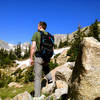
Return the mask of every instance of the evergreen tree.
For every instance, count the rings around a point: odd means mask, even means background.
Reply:
[[[8,67],[6,66],[11,66],[11,65],[13,61],[13,59],[9,58],[13,55],[6,50],[2,49],[0,51],[0,67],[3,68]]]
[[[71,50],[69,50],[67,55],[71,57],[67,60],[70,61],[75,61],[78,55],[81,51],[82,45],[81,46],[81,41],[82,41],[84,36],[85,36],[84,32],[81,32],[81,29],[79,25],[78,30],[74,35],[74,40],[72,40],[72,45],[70,49]]]
[[[16,59],[16,55],[15,55],[14,51],[10,50],[9,57],[11,60],[15,60]]]
[[[19,43],[16,48],[15,51],[15,53],[18,59],[21,58],[21,43]]]
[[[4,55],[4,49],[0,49],[0,68],[2,66],[4,62],[3,63]]]
[[[25,53],[23,58],[28,58],[29,56],[29,49],[26,47]]]
[[[99,29],[98,24],[99,23],[97,19],[96,20],[90,27],[90,30],[88,36],[91,37],[91,36],[98,40],[99,42],[100,40],[100,33]]]
[[[25,55],[24,53],[23,59],[28,58],[30,55],[30,51],[31,45],[27,46],[29,47],[26,46]]]
[[[62,40],[60,38],[59,48],[62,48],[63,46]]]
[[[54,43],[54,49],[58,48],[57,47],[56,43],[55,45]]]
[[[69,35],[67,34],[66,40],[67,41],[63,42],[63,46],[69,46]]]
[[[69,34],[67,34],[67,43],[69,43]]]

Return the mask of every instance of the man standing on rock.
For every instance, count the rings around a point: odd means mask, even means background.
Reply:
[[[30,57],[31,65],[34,65],[34,72],[35,76],[34,83],[34,90],[35,94],[34,95],[35,97],[39,97],[41,94],[41,84],[42,72],[42,68],[43,70],[45,75],[49,73],[49,69],[48,64],[50,61],[51,56],[52,58],[53,53],[54,41],[54,37],[49,33],[45,31],[47,26],[48,25],[44,22],[39,22],[38,27],[38,32],[35,32],[32,38],[32,44],[31,48]],[[32,57],[35,56],[34,58]]]

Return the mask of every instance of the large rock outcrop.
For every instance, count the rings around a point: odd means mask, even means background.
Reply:
[[[65,81],[67,84],[72,74],[72,70],[67,66],[69,66],[68,63],[66,63],[63,65],[56,71],[55,76],[56,81],[59,80]]]
[[[99,42],[95,39],[91,37],[87,37],[83,39],[83,46],[82,53],[78,56],[73,72],[71,82],[69,93],[69,94],[71,98],[71,100],[100,100],[100,42]]]
[[[67,52],[69,49],[70,48],[63,50],[63,52],[57,57],[56,62],[57,63],[60,65],[66,64],[65,63],[65,61],[66,63],[69,57],[67,56]]]
[[[56,49],[54,50],[54,54],[51,59],[52,62],[54,63],[58,63],[58,65],[62,65],[66,63],[69,57],[68,55],[67,57],[67,52],[70,48],[71,47],[66,47],[64,48]]]
[[[74,62],[68,62],[62,65],[57,67],[50,72],[49,73],[51,74],[53,81],[61,80],[68,82],[69,79],[72,73],[72,69],[70,68],[74,67]],[[55,79],[56,77],[56,80]]]
[[[44,88],[43,86],[42,93],[44,94],[46,94],[51,95],[45,100],[51,100],[52,97],[53,99],[54,100],[59,100],[61,96],[68,93],[68,88],[69,80],[72,74],[72,71],[69,67],[71,63],[69,64],[70,63],[65,63],[65,64],[58,67],[57,67],[48,74],[50,75],[51,74],[53,81],[53,83],[47,84]]]

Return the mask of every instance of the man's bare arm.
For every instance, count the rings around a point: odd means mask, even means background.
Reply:
[[[36,42],[34,40],[32,43],[30,54],[31,66],[33,63],[33,57],[35,53],[36,46]]]

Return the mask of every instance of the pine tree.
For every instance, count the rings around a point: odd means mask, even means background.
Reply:
[[[99,38],[100,34],[99,27],[98,28],[98,23],[99,23],[97,19],[96,20],[90,27],[90,30],[88,36],[91,37],[91,36],[98,40],[99,42],[100,40],[100,36]]]
[[[16,56],[13,50],[10,50],[9,57],[11,60],[15,60],[16,58]]]
[[[0,51],[0,67],[3,68],[4,68],[11,65],[13,61],[10,57],[11,54],[6,50],[2,49]]]
[[[56,43],[55,45],[54,43],[54,49],[58,48],[57,47]]]
[[[29,55],[28,52],[29,54],[27,46],[26,47],[24,57],[23,56],[24,59],[29,57]]]
[[[69,43],[69,34],[67,34],[67,43]]]
[[[15,53],[18,59],[22,57],[21,54],[21,43],[19,43],[16,48],[15,51]]]
[[[57,48],[62,48],[63,46],[62,40],[60,39],[59,47]]]
[[[66,40],[63,44],[63,46],[69,46],[69,35],[67,34]]]
[[[23,59],[28,58],[30,55],[30,51],[31,45],[27,46],[29,47],[26,46],[25,55],[24,53]]]
[[[67,54],[67,55],[71,57],[67,60],[70,61],[75,61],[78,55],[81,51],[82,45],[81,46],[81,41],[82,41],[84,36],[85,36],[84,32],[82,32],[80,27],[79,25],[78,30],[74,35],[74,40],[72,40],[72,45],[70,49]]]

